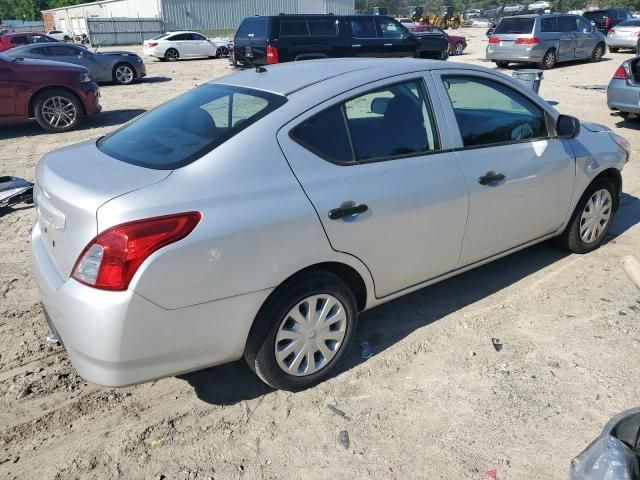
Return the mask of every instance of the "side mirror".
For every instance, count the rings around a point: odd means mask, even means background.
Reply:
[[[571,116],[565,115],[560,115],[557,120],[556,127],[556,133],[559,139],[572,139],[578,136],[580,132],[580,121],[576,118]]]
[[[384,115],[386,111],[390,98],[379,97],[372,100],[370,108],[371,112],[380,115]]]

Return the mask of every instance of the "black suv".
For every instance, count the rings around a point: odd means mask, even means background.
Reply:
[[[311,59],[345,57],[406,57],[446,59],[448,55],[448,41],[443,35],[428,32],[417,34],[412,33],[397,21],[387,16],[367,15],[340,16],[334,15],[290,15],[282,14],[278,16],[258,16],[245,18],[236,33],[234,40],[234,52],[230,59],[233,65],[244,67]]]
[[[632,15],[628,10],[620,8],[611,8],[607,9],[595,10],[585,12],[583,15],[589,21],[594,23],[597,29],[606,35],[610,29],[625,20],[632,19]]]

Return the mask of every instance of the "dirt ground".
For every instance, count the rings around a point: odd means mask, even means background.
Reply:
[[[0,218],[0,477],[12,479],[139,478],[164,479],[314,479],[318,478],[435,479],[486,479],[495,473],[498,479],[565,479],[570,460],[587,446],[613,414],[640,404],[640,295],[625,277],[619,262],[624,255],[640,253],[640,168],[637,157],[640,146],[640,125],[609,114],[604,90],[618,65],[631,54],[610,54],[600,63],[574,63],[546,72],[540,93],[562,112],[607,125],[630,140],[635,152],[623,173],[625,185],[622,205],[605,246],[586,256],[568,255],[547,242],[363,314],[355,345],[337,376],[313,389],[297,394],[266,389],[241,362],[128,388],[108,390],[79,379],[62,348],[44,340],[49,335],[29,269],[29,231],[35,216],[34,208],[18,208]],[[140,113],[203,82],[231,72],[227,60],[200,60],[166,63],[146,59],[149,77],[135,86],[102,86],[103,112],[74,133],[44,135],[36,125],[0,127],[0,173],[33,178],[33,165],[47,151],[104,134]],[[484,29],[463,29],[470,41],[468,51],[458,61],[494,66],[484,61]],[[360,353],[361,342],[368,342],[374,355],[364,360]],[[493,347],[492,339],[499,339],[500,351]]]

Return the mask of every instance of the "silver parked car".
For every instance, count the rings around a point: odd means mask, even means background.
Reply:
[[[615,213],[622,187],[620,171],[630,155],[628,142],[607,129],[563,115],[518,82],[494,70],[464,64],[408,59],[334,59],[291,63],[237,73],[203,85],[147,113],[106,136],[47,154],[37,165],[34,194],[38,212],[32,235],[33,265],[47,320],[64,344],[76,369],[86,380],[118,387],[244,358],[260,378],[273,387],[295,390],[311,386],[330,375],[352,342],[359,312],[555,236],[569,250],[582,254],[599,247]]]
[[[625,20],[609,30],[607,34],[607,42],[609,49],[612,53],[616,53],[622,48],[631,49],[636,50],[640,39],[640,19],[632,19],[630,20]]]
[[[502,18],[489,38],[486,54],[488,59],[493,61],[501,68],[505,68],[511,63],[532,63],[539,64],[542,69],[551,69],[559,62],[581,59],[589,59],[593,61],[600,61],[606,51],[606,39],[602,33],[594,31],[590,23],[583,16],[564,14],[545,14],[541,15],[526,15]]]
[[[26,58],[42,60],[50,60],[80,65],[89,69],[95,82],[105,82],[114,82],[120,84],[129,84],[146,76],[146,69],[142,59],[134,53],[123,51],[92,52],[82,46],[61,43],[37,44],[28,45],[9,50],[5,54],[14,58]]]
[[[639,70],[640,64],[640,57],[635,57],[622,63],[615,72],[613,77],[609,83],[607,90],[607,102],[609,109],[619,112],[622,117],[627,118],[637,118],[640,114],[640,74]]]

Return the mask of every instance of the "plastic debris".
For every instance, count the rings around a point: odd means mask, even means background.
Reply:
[[[370,346],[368,342],[363,342],[361,345],[361,356],[363,359],[367,359],[373,356]]]
[[[327,403],[327,408],[337,415],[348,420],[349,418],[344,411],[341,410],[335,406],[328,404]]]
[[[491,338],[492,343],[494,348],[495,348],[496,352],[500,352],[501,351],[503,346],[498,338]]]
[[[346,449],[349,449],[350,443],[350,441],[348,431],[344,430],[339,432],[339,441],[342,446]]]

